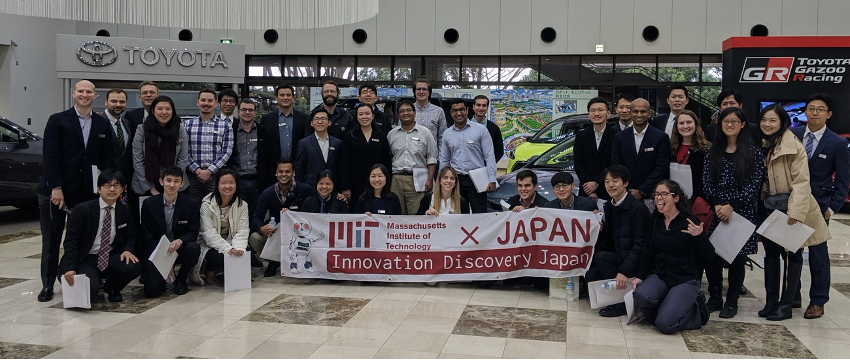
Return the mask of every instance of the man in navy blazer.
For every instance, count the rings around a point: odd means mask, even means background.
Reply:
[[[97,296],[102,278],[108,277],[103,286],[110,302],[122,302],[123,298],[120,292],[127,284],[140,275],[141,267],[135,254],[135,236],[129,206],[117,200],[127,185],[122,173],[106,168],[97,179],[99,198],[81,203],[74,207],[71,213],[64,243],[65,252],[59,265],[58,275],[70,285],[74,286],[74,275],[79,274],[89,277],[91,300]]]
[[[42,235],[41,279],[43,287],[37,298],[42,302],[50,301],[53,296],[53,287],[57,271],[62,234],[65,227],[66,214],[62,209],[66,206],[71,209],[78,204],[98,197],[93,188],[96,179],[92,179],[92,166],[102,170],[114,168],[115,160],[113,130],[108,120],[92,111],[92,103],[96,96],[94,84],[84,79],[76,83],[73,90],[74,106],[66,111],[50,115],[44,132],[43,153],[44,174],[37,187],[40,211],[40,224]]]
[[[175,262],[181,264],[180,269],[176,276],[174,284],[174,293],[179,296],[188,292],[187,280],[200,257],[200,247],[197,241],[200,229],[200,204],[188,195],[179,194],[179,190],[183,185],[184,172],[180,167],[172,166],[163,170],[159,180],[163,188],[163,192],[155,196],[150,197],[143,202],[141,212],[142,226],[139,241],[146,243],[147,252],[143,254],[143,270],[146,274],[146,280],[144,284],[144,292],[146,297],[157,297],[166,291],[166,282],[152,262],[148,259],[162,237],[166,236],[169,242],[169,253],[177,252],[178,256]]]
[[[669,176],[670,150],[670,141],[668,136],[662,131],[647,125],[651,112],[649,101],[639,98],[631,103],[631,112],[634,125],[632,129],[618,132],[614,137],[612,153],[612,165],[617,164],[625,165],[630,174],[630,180],[628,186],[629,191],[634,198],[641,200],[651,200],[647,196],[653,192],[656,184]]]
[[[278,86],[275,91],[278,109],[261,116],[260,127],[266,130],[266,137],[262,141],[262,145],[265,156],[264,163],[257,165],[270,170],[258,179],[260,189],[264,189],[277,182],[273,169],[276,169],[277,161],[282,158],[295,158],[299,141],[307,135],[308,114],[294,109],[294,88],[290,85],[284,84]]]
[[[808,155],[811,191],[820,206],[820,210],[827,221],[843,206],[850,187],[850,154],[847,147],[847,141],[826,127],[826,122],[832,115],[833,100],[825,93],[815,93],[807,99],[805,112],[809,122],[805,128],[793,128],[792,132],[801,140]],[[824,312],[824,304],[829,301],[830,279],[830,261],[826,241],[817,245],[809,247],[809,261],[811,277],[810,302],[803,316],[808,319],[820,318]],[[797,299],[801,299],[798,290]]]
[[[142,81],[139,86],[139,93],[138,97],[143,107],[132,110],[126,112],[125,116],[131,123],[135,127],[142,124],[149,114],[150,112],[150,107],[154,99],[159,96],[158,87],[153,81]],[[131,176],[126,178],[131,179]]]
[[[295,178],[297,182],[307,184],[315,189],[318,174],[323,170],[328,169],[335,171],[337,159],[336,152],[341,146],[341,140],[328,134],[329,119],[330,117],[328,110],[323,107],[318,107],[312,111],[309,116],[310,124],[315,133],[308,135],[299,142],[295,158]]]

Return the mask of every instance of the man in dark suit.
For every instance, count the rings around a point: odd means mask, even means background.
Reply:
[[[59,274],[69,285],[74,286],[73,278],[77,273],[87,276],[90,281],[91,300],[97,296],[102,278],[108,278],[103,286],[110,302],[122,302],[123,298],[120,292],[131,281],[140,275],[141,267],[135,254],[135,236],[131,222],[130,210],[128,206],[117,200],[127,185],[122,174],[111,169],[105,169],[97,179],[98,199],[83,202],[74,207],[71,213],[64,243],[65,252],[59,265]]]
[[[509,206],[509,211],[518,212],[527,209],[539,207],[545,205],[549,200],[541,195],[536,191],[538,182],[537,175],[531,170],[525,169],[518,172],[516,176],[516,182],[518,194],[511,197],[506,201]]]
[[[383,111],[379,110],[376,104],[378,98],[377,93],[377,89],[375,85],[367,83],[361,86],[358,90],[358,97],[361,104],[367,104],[371,107],[373,115],[372,128],[377,130],[386,135],[393,128],[387,115]],[[356,121],[357,117],[357,109],[355,108],[348,111],[349,116],[353,119],[351,125],[354,127],[358,126]]]
[[[233,122],[233,133],[234,145],[232,153],[228,161],[227,166],[235,170],[239,178],[241,194],[249,206],[249,214],[253,214],[261,189],[259,185],[259,179],[264,177],[273,170],[265,168],[265,152],[262,143],[270,137],[266,128],[260,128],[254,120],[257,107],[255,102],[249,98],[243,98],[237,107],[238,121]]]
[[[337,160],[336,151],[341,147],[341,140],[328,134],[329,114],[325,108],[321,107],[313,110],[309,116],[311,128],[314,129],[314,133],[302,139],[299,143],[295,159],[295,178],[297,182],[306,184],[314,188],[316,187],[318,173],[325,169],[336,170]]]
[[[306,136],[308,115],[303,112],[294,109],[294,88],[286,83],[276,88],[275,93],[279,108],[262,116],[259,127],[266,130],[266,138],[262,138],[261,143],[265,156],[264,163],[257,165],[264,167],[267,171],[262,178],[258,178],[259,189],[264,189],[276,183],[274,168],[276,170],[278,158],[295,158],[299,141]]]
[[[124,116],[130,121],[134,128],[143,123],[150,113],[150,107],[153,100],[159,96],[157,85],[151,81],[142,81],[139,87],[139,99],[143,107],[128,111]],[[129,179],[132,177],[126,177]]]
[[[127,96],[126,92],[122,89],[118,88],[113,88],[106,95],[106,110],[100,115],[105,116],[112,126],[114,138],[115,160],[114,169],[119,171],[124,175],[125,179],[132,179],[133,174],[132,151],[131,143],[135,135],[136,128],[127,118],[122,116],[122,114],[126,108]],[[133,193],[129,190],[128,193]]]
[[[808,156],[811,191],[820,206],[820,210],[827,221],[842,208],[850,188],[850,154],[847,147],[847,141],[826,127],[826,121],[832,116],[833,100],[825,93],[815,93],[807,99],[805,112],[808,119],[807,127],[803,128],[798,127],[791,130],[802,142]],[[829,301],[831,275],[827,241],[809,248],[809,261],[811,277],[811,285],[809,293],[810,302],[803,316],[807,319],[820,318],[824,312],[824,304]],[[799,291],[796,299],[800,299]]]
[[[679,84],[675,84],[668,89],[666,101],[670,109],[670,113],[657,116],[653,121],[652,126],[666,133],[668,137],[672,136],[673,127],[675,126],[675,117],[684,110],[689,101],[687,88],[683,85]]]
[[[317,106],[314,110],[322,108],[328,112],[329,116],[329,124],[327,127],[327,131],[330,136],[341,140],[348,131],[358,126],[355,115],[349,112],[343,111],[342,107],[337,105],[340,94],[339,88],[336,82],[332,80],[328,80],[323,83],[321,96],[322,94],[323,103]],[[307,132],[311,133],[315,130],[308,125]]]
[[[604,174],[601,172],[611,164],[611,153],[614,135],[621,130],[616,124],[610,127],[606,126],[610,112],[608,103],[602,97],[595,97],[588,102],[588,114],[593,127],[579,131],[575,138],[574,149],[574,161],[575,171],[580,183],[579,195],[588,197],[593,200],[600,198],[606,200],[610,198],[603,186],[604,182]]]
[[[545,208],[587,211],[597,212],[599,210],[596,202],[589,198],[581,196],[575,196],[573,192],[575,188],[574,177],[568,172],[560,172],[551,177],[550,181],[556,198],[548,202],[541,207]]]
[[[53,287],[57,271],[62,233],[65,227],[66,213],[61,209],[65,207],[72,208],[78,204],[97,197],[93,190],[95,181],[92,177],[92,167],[96,166],[100,171],[114,167],[115,159],[113,132],[108,120],[92,111],[92,103],[96,96],[94,84],[85,79],[76,83],[73,90],[74,106],[66,111],[51,115],[44,130],[43,153],[44,175],[39,182],[37,190],[40,210],[40,223],[42,238],[41,276],[43,287],[37,298],[42,302],[50,301],[53,296]]]
[[[143,202],[141,211],[142,227],[142,235],[138,242],[145,242],[149,251],[143,255],[143,270],[146,274],[146,280],[144,284],[144,292],[146,297],[157,297],[166,291],[166,282],[152,262],[148,259],[162,237],[166,237],[170,243],[168,253],[177,252],[178,256],[175,263],[182,264],[176,276],[174,284],[174,293],[179,296],[188,292],[187,279],[200,258],[200,247],[197,241],[200,229],[200,204],[188,195],[179,194],[179,190],[183,185],[183,170],[175,165],[164,169],[159,181],[164,190],[158,195],[150,197]]]
[[[493,122],[487,120],[486,116],[489,111],[489,98],[484,95],[477,95],[473,101],[473,112],[474,114],[472,120],[482,125],[486,126],[492,140],[494,153],[494,156],[497,162],[504,156],[504,147],[503,138],[499,126]]]
[[[651,109],[648,101],[638,97],[631,105],[631,111],[633,123],[632,131],[620,131],[614,136],[611,163],[624,165],[630,173],[630,179],[628,185],[629,191],[634,198],[648,202],[653,201],[647,196],[653,192],[656,184],[661,180],[668,178],[669,174],[670,152],[670,139],[664,132],[648,125]]]

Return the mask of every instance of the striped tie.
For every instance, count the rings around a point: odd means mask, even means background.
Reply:
[[[105,209],[105,213],[101,231],[101,241],[98,253],[97,267],[99,271],[104,271],[108,265],[109,258],[109,254],[112,248],[111,243],[111,235],[112,213],[111,215],[112,206],[107,206]]]
[[[807,137],[807,141],[805,145],[805,149],[808,157],[810,159],[813,155],[813,148],[815,136],[814,134],[810,132]]]

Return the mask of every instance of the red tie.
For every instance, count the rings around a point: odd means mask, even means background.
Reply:
[[[100,271],[104,271],[108,264],[109,258],[109,254],[111,250],[111,230],[112,216],[111,214],[112,206],[107,206],[105,209],[105,213],[101,231],[101,241],[98,256],[97,267]]]

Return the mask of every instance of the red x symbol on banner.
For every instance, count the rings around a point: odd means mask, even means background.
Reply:
[[[472,236],[479,228],[477,225],[471,232],[467,231],[464,227],[461,227],[461,229],[466,235],[466,236],[460,244],[463,245],[468,240],[472,240],[475,244],[479,244],[479,242]]]

